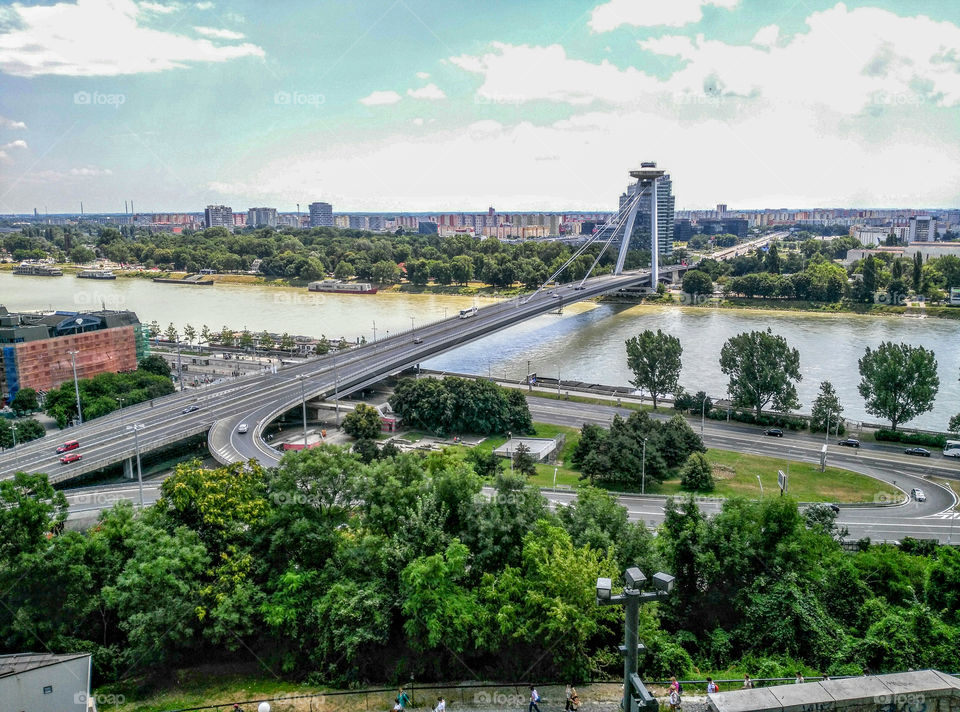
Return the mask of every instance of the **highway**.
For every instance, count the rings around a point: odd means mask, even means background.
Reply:
[[[928,497],[925,502],[908,501],[890,506],[841,506],[838,523],[847,527],[851,539],[868,537],[875,541],[899,540],[906,536],[952,542],[955,526],[960,539],[960,514],[952,511],[956,500],[951,490],[926,478],[932,476],[957,479],[960,475],[960,463],[937,455],[928,459],[905,456],[900,448],[865,443],[861,450],[839,447],[832,438],[828,447],[828,464],[870,475],[908,493],[914,487],[921,487]],[[763,436],[760,428],[736,423],[705,421],[703,435],[706,446],[782,458],[797,462],[817,463],[824,439],[812,435],[788,432],[782,439]],[[534,421],[577,427],[587,423],[608,425],[617,413],[627,418],[632,411],[610,405],[594,405],[527,396]],[[135,483],[67,490],[71,521],[89,523],[101,509],[110,507],[121,500],[138,501],[138,489]],[[630,519],[655,527],[663,521],[665,498],[660,496],[620,495],[618,499],[627,510]],[[544,490],[543,495],[553,504],[567,504],[575,498],[574,492]],[[159,497],[159,479],[144,483],[144,501],[149,505]],[[722,501],[702,496],[698,501],[706,515],[718,512]],[[673,411],[666,410],[658,417],[669,417]]]
[[[14,448],[0,457],[0,479],[10,478],[17,470],[47,473],[56,484],[135,456],[134,435],[126,428],[135,423],[144,427],[138,431],[141,454],[168,445],[193,435],[207,433],[210,451],[221,464],[256,459],[266,466],[273,466],[281,455],[260,438],[264,428],[279,415],[300,403],[303,398],[344,396],[429,358],[522,321],[555,310],[561,304],[568,304],[649,281],[649,269],[616,276],[610,275],[588,279],[580,288],[576,282],[533,295],[524,295],[481,308],[472,316],[463,320],[456,316],[361,346],[284,369],[275,374],[252,375],[199,390],[183,392],[130,407]],[[54,450],[62,441],[78,439],[82,460],[63,466]],[[247,434],[236,433],[240,422],[250,425]],[[200,406],[195,412],[182,412],[190,405]]]

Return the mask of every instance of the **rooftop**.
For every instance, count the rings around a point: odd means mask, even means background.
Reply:
[[[81,658],[90,657],[91,653],[58,654],[46,653],[19,653],[15,654],[0,655],[0,678],[6,677],[41,668]]]

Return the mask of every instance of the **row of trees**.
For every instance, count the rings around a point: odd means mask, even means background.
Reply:
[[[181,465],[162,486],[162,498],[139,517],[128,504],[106,511],[92,530],[49,536],[65,519],[66,501],[41,475],[20,474],[0,484],[0,590],[7,591],[0,612],[2,652],[41,648],[55,652],[91,651],[98,684],[150,671],[165,680],[168,668],[255,659],[273,675],[332,685],[461,679],[574,679],[618,676],[622,612],[594,603],[596,577],[617,578],[626,566],[673,572],[677,589],[664,602],[642,608],[639,635],[649,648],[641,663],[644,677],[684,676],[709,671],[772,677],[801,670],[835,675],[922,668],[957,669],[960,661],[960,555],[950,547],[920,546],[906,539],[900,547],[866,545],[851,555],[839,546],[831,512],[818,509],[804,517],[790,497],[727,501],[719,513],[706,520],[693,500],[670,501],[656,538],[607,493],[581,486],[576,501],[553,512],[539,492],[507,474],[496,478],[491,496],[480,495],[482,480],[464,459],[450,453],[403,454],[364,465],[356,455],[327,446],[287,455],[271,471],[244,464],[204,471],[198,464]]]
[[[786,412],[800,407],[796,386],[801,379],[799,352],[769,328],[765,331],[744,332],[730,338],[722,347],[719,362],[721,370],[728,378],[728,392],[734,406],[752,409],[758,419],[769,404],[775,411]],[[892,429],[932,409],[940,384],[934,352],[923,347],[883,342],[876,348],[867,347],[858,363],[861,380],[858,387],[868,413],[889,420]],[[634,375],[631,385],[650,394],[656,409],[659,398],[668,393],[682,394],[679,380],[682,364],[682,347],[678,338],[660,331],[647,330],[626,341],[627,363]],[[820,395],[814,405],[814,426],[825,409],[836,408],[832,411],[835,419],[842,409],[830,382],[822,382]],[[960,425],[959,414],[950,424],[951,431]]]
[[[533,431],[532,420],[524,394],[517,389],[506,389],[483,379],[466,379],[454,377],[445,378],[401,379],[389,401],[392,408],[402,416],[407,427],[419,428],[442,435],[457,433],[492,434],[527,434]]]

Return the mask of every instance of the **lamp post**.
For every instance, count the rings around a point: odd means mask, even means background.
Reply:
[[[659,708],[656,700],[648,691],[637,673],[638,651],[643,648],[638,639],[639,604],[655,601],[665,597],[673,590],[675,579],[671,574],[660,572],[653,575],[654,591],[642,592],[641,588],[647,580],[638,567],[630,567],[623,573],[624,589],[622,594],[612,595],[612,579],[600,577],[596,581],[596,603],[601,606],[616,605],[625,605],[624,645],[619,648],[624,657],[624,678],[622,712],[637,712],[641,707],[654,712]]]
[[[183,386],[182,371],[181,357],[179,335],[177,335],[175,343],[176,343],[177,360],[178,382],[180,392],[183,392],[184,388]]]
[[[76,402],[78,414],[78,424],[82,424],[83,422],[77,374],[76,367],[76,357],[80,351],[74,350],[66,352],[71,354],[73,375],[75,388]]]
[[[705,409],[707,399],[706,395],[702,401],[701,424],[701,437],[703,437],[704,431]]]
[[[139,495],[139,502],[141,513],[144,507],[143,492],[142,475],[138,432],[146,427],[142,424],[136,423],[126,427],[125,430],[130,431],[132,430],[134,434],[138,483]]]
[[[333,358],[335,377],[335,391],[334,398],[335,396],[336,419],[336,426],[339,430],[340,419],[339,388],[339,381],[337,361],[336,351],[334,351]]]
[[[303,437],[304,450],[307,450],[307,424],[306,403],[304,383],[306,375],[301,373],[298,377],[300,384],[302,404]]]
[[[830,422],[831,412],[828,408],[827,414],[825,431],[825,435],[824,444],[828,444],[829,433],[830,427]]]
[[[561,376],[560,367],[558,363],[557,365],[558,376],[557,383],[557,392],[558,398],[560,397],[561,393]]]
[[[641,494],[644,495],[645,493],[645,450],[647,438],[642,439],[643,446],[642,444],[642,487]]]
[[[760,493],[762,499],[763,496],[763,488],[761,479],[759,473],[756,477],[760,488]]]

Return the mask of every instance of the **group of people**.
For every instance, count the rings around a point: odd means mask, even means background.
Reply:
[[[683,687],[676,677],[671,677],[669,697],[669,705],[672,710],[679,710],[682,703],[682,697]],[[712,677],[706,677],[706,692],[709,694],[719,692],[719,687]],[[741,689],[754,689],[754,683],[749,674],[745,674]],[[804,681],[802,676],[798,671],[796,682],[800,683]]]

